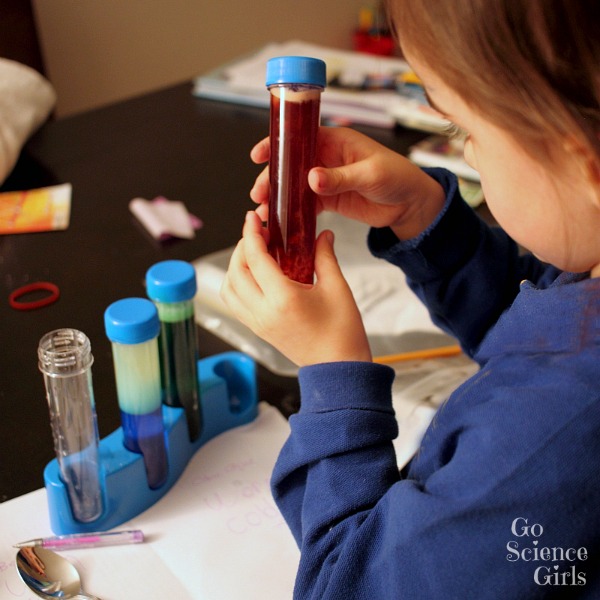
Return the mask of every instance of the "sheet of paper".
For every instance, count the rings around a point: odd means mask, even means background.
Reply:
[[[142,544],[71,551],[65,555],[76,564],[81,573],[84,590],[106,600],[162,600],[172,598],[179,600],[290,599],[300,553],[271,496],[269,480],[278,453],[289,432],[288,423],[275,408],[260,402],[259,416],[254,422],[224,433],[210,441],[197,452],[173,489],[158,503],[120,528],[142,528],[147,541]],[[0,505],[0,600],[35,599],[19,578],[15,566],[16,549],[11,546],[22,540],[51,535],[45,493],[43,489]]]
[[[396,375],[392,389],[393,404],[399,427],[399,435],[394,441],[397,463],[400,468],[404,467],[414,455],[418,449],[424,434],[439,408],[454,390],[477,371],[478,367],[476,363],[464,355],[450,357],[404,362],[393,365]]]
[[[289,424],[276,409],[260,402],[258,418],[251,423],[228,431],[211,440],[196,453],[172,490],[153,506],[118,529],[141,529],[147,538],[143,544],[76,550],[64,553],[80,570],[84,590],[106,600],[161,600],[173,598],[180,600],[228,600],[240,598],[247,600],[286,600],[291,598],[300,553],[271,495],[269,481],[278,454],[289,433]],[[475,371],[476,365],[464,356],[399,364],[393,391],[394,405],[401,434],[394,443],[399,466],[403,466],[417,449],[423,434],[438,407],[453,389]],[[15,566],[16,549],[11,546],[19,541],[51,535],[45,490],[41,489],[0,505],[0,600],[37,600],[19,579]]]

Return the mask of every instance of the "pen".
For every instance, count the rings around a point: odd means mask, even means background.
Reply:
[[[411,351],[402,353],[379,356],[374,358],[374,362],[382,364],[389,364],[397,362],[412,360],[428,359],[453,356],[461,354],[461,348],[457,345],[452,345],[428,349]]]
[[[143,532],[139,530],[122,530],[124,531],[86,533],[33,539],[13,545],[17,548],[30,547],[42,547],[47,549],[60,550],[67,550],[83,548],[92,548],[104,546],[138,543],[143,542],[144,538]]]

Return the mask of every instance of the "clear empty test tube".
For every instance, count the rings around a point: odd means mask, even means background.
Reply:
[[[142,298],[126,298],[115,302],[106,309],[104,317],[106,334],[111,342],[118,399],[125,447],[131,451],[142,454],[149,486],[152,490],[159,488],[166,482],[168,475],[168,462],[166,448],[164,423],[162,413],[162,396],[157,338],[159,334],[160,326],[156,307],[150,300]]]
[[[197,331],[195,320],[193,299],[197,290],[195,269],[190,263],[179,260],[167,260],[155,264],[146,272],[146,289],[149,297],[157,307],[160,323],[159,347],[163,401],[168,406],[184,407],[190,441],[194,441],[199,438],[201,431],[201,420],[198,372],[198,358]]]
[[[317,164],[316,144],[320,118],[320,98],[326,83],[326,68],[323,60],[298,56],[285,56],[271,59],[267,64],[266,85],[270,92],[270,152],[269,169],[270,191],[268,223],[269,237],[269,252],[277,260],[283,271],[289,278],[304,283],[313,283],[316,228],[316,197],[308,183],[308,171]]]
[[[99,440],[93,390],[91,368],[93,361],[90,342],[86,335],[75,329],[63,328],[48,333],[41,338],[38,348],[39,369],[43,373],[56,455],[61,479],[65,485],[74,519],[81,522],[91,522],[100,517],[103,511],[101,472],[99,460]]]

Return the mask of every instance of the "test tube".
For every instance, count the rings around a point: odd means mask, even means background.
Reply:
[[[93,390],[91,368],[93,361],[90,342],[85,334],[75,329],[65,328],[49,332],[42,337],[38,347],[38,367],[43,374],[56,455],[61,479],[65,485],[74,519],[81,522],[90,522],[99,518],[103,510],[101,475],[99,456],[99,440]]]
[[[316,146],[320,117],[320,98],[326,83],[326,68],[323,60],[298,56],[285,56],[271,59],[267,64],[266,85],[270,92],[270,154],[269,169],[270,191],[268,223],[269,237],[269,252],[278,262],[284,273],[290,278],[303,283],[312,283],[314,278],[314,259],[316,228],[316,197],[308,183],[308,171],[317,164]]]
[[[131,451],[142,454],[146,471],[148,484],[151,489],[157,489],[166,482],[168,475],[168,462],[166,450],[165,431],[162,413],[162,397],[157,337],[160,329],[157,309],[150,300],[142,298],[126,298],[115,302],[106,309],[104,317],[106,333],[111,342],[118,399],[125,447]]]
[[[146,287],[147,293],[157,307],[160,323],[159,348],[163,401],[166,405],[184,408],[190,441],[194,441],[200,437],[201,425],[200,400],[197,363],[198,359],[197,336],[193,299],[197,290],[195,270],[190,263],[179,260],[167,260],[155,264],[146,272]]]

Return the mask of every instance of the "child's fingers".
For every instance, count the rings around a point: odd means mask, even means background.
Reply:
[[[254,303],[262,299],[262,292],[248,268],[245,252],[245,240],[241,239],[237,244],[232,254],[227,272],[221,288],[221,296],[225,303],[239,319],[246,323],[251,315],[251,312],[248,307]]]
[[[264,238],[264,229],[261,221],[259,217],[255,211],[248,211],[245,216],[245,219],[243,227],[242,234],[243,238],[250,237],[250,236],[259,235],[262,239],[264,243],[263,245],[266,252],[266,242]]]
[[[250,191],[250,196],[253,201],[260,204],[267,203],[269,198],[270,189],[268,165],[257,177],[251,190]]]
[[[267,294],[267,288],[276,289],[271,286],[280,286],[288,280],[273,257],[268,252],[265,231],[259,216],[253,211],[247,213],[243,231],[243,235],[245,258],[248,266],[257,284],[261,289],[263,293]]]
[[[330,271],[337,263],[335,256],[333,247],[334,239],[334,235],[332,231],[328,230],[324,230],[319,235],[316,241],[315,262],[315,270],[320,270],[323,275],[326,271]]]
[[[229,274],[227,274],[223,281],[220,292],[221,299],[237,319],[248,326],[252,325],[248,319],[252,316],[251,315],[249,310],[238,294]]]
[[[334,233],[328,230],[324,230],[318,237],[316,241],[315,262],[315,272],[318,284],[321,286],[339,285],[341,283],[346,286],[345,281],[334,251]]]
[[[268,204],[262,203],[257,207],[255,211],[258,216],[262,222],[266,222],[268,221],[268,217],[269,209]],[[267,242],[268,244],[268,240],[267,238]]]
[[[270,144],[269,137],[266,137],[255,145],[250,152],[250,156],[251,160],[257,164],[263,163],[269,160],[270,154]]]

